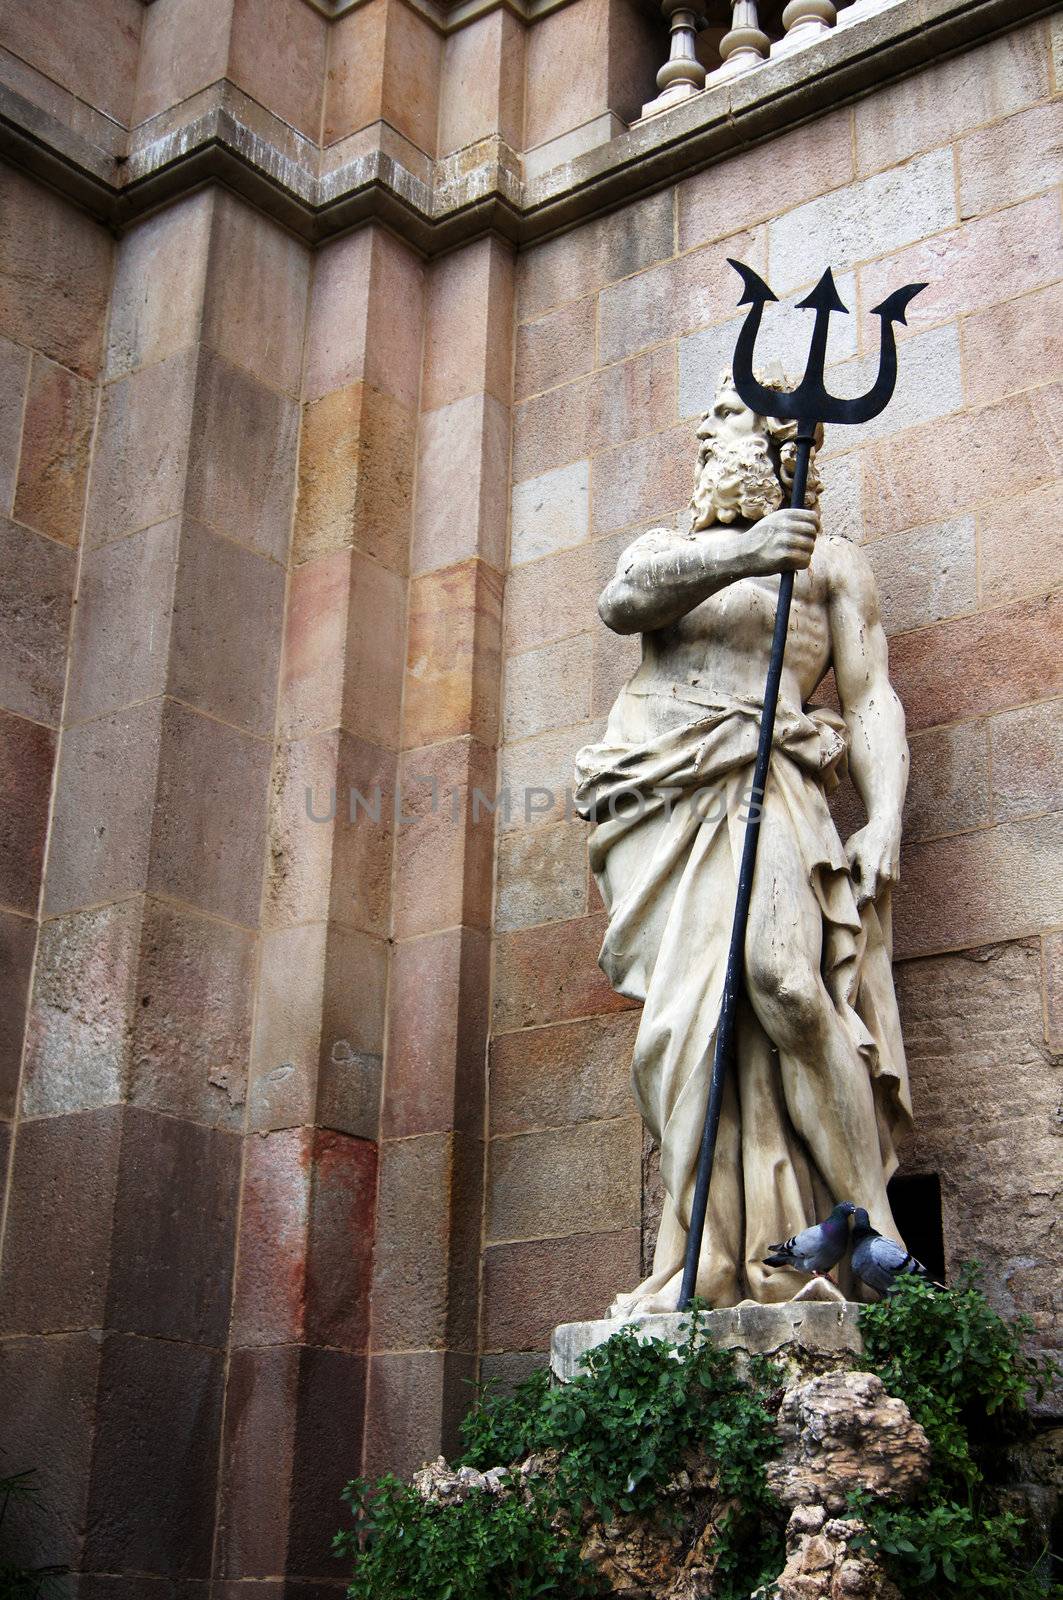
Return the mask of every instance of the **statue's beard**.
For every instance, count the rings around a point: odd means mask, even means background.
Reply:
[[[752,434],[738,442],[708,439],[704,442],[694,493],[691,501],[692,531],[707,528],[715,522],[730,524],[740,517],[752,522],[778,509],[782,503],[783,491],[767,441],[760,435]]]

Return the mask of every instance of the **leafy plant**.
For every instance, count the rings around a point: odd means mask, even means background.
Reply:
[[[0,1600],[43,1600],[50,1578],[64,1574],[67,1569],[61,1566],[49,1566],[30,1568],[0,1559]],[[12,1502],[30,1500],[38,1491],[38,1485],[33,1481],[35,1474],[33,1470],[28,1470],[0,1479],[0,1533]]]
[[[696,1311],[690,1339],[679,1347],[660,1341],[640,1341],[629,1326],[588,1354],[585,1373],[556,1389],[538,1372],[507,1398],[484,1393],[462,1427],[465,1465],[485,1469],[540,1453],[550,1461],[549,1470],[498,1496],[476,1491],[460,1505],[430,1505],[394,1480],[350,1485],[347,1495],[359,1527],[337,1536],[337,1550],[356,1557],[354,1600],[399,1600],[415,1593],[419,1600],[521,1600],[534,1595],[566,1597],[595,1591],[594,1577],[579,1562],[582,1529],[589,1516],[607,1522],[624,1515],[665,1516],[668,1503],[666,1488],[687,1461],[709,1459],[719,1497],[736,1503],[718,1527],[713,1552],[718,1600],[737,1600],[783,1565],[782,1517],[768,1493],[764,1466],[775,1446],[770,1398],[779,1376],[767,1362],[753,1362],[747,1378],[738,1378],[733,1353],[720,1351],[698,1332]]]
[[[913,1278],[903,1279],[894,1295],[861,1311],[865,1365],[880,1376],[889,1392],[904,1400],[930,1440],[933,1466],[929,1483],[916,1506],[878,1505],[866,1497],[854,1497],[853,1508],[869,1526],[868,1543],[884,1557],[887,1567],[905,1596],[934,1596],[936,1600],[965,1600],[998,1595],[1011,1600],[1045,1600],[1045,1584],[1032,1568],[1026,1523],[1012,1512],[995,1513],[990,1475],[999,1447],[1028,1427],[1028,1394],[1043,1396],[1056,1371],[1050,1362],[1032,1357],[1022,1346],[1033,1325],[1024,1317],[1008,1324],[986,1302],[976,1267],[964,1268],[956,1286],[946,1295]],[[1058,1585],[1048,1592],[1063,1596]]]

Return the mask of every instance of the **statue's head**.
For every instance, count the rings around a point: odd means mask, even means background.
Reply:
[[[717,522],[728,524],[740,518],[752,522],[779,508],[788,494],[795,452],[796,423],[759,416],[747,407],[735,389],[730,370],[722,372],[712,407],[705,415],[697,433],[700,444],[694,492],[691,502],[692,532],[706,528]],[[821,480],[811,464],[805,506],[815,507]],[[781,372],[772,371],[760,380],[780,392],[791,387]],[[816,444],[821,444],[823,430],[818,430]]]

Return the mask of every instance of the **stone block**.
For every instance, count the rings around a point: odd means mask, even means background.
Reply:
[[[582,1017],[597,1016],[628,1008],[632,1004],[614,992],[596,964],[606,925],[605,915],[597,914],[561,923],[553,923],[500,935],[496,941],[494,995],[494,1026],[497,1033]]]
[[[904,837],[909,843],[986,826],[990,823],[989,752],[986,722],[966,722],[914,735],[910,741],[911,770],[904,811]]]
[[[591,372],[595,366],[597,297],[592,294],[530,322],[519,324],[516,334],[514,397],[519,400]]]
[[[1052,196],[1041,196],[992,215],[968,221],[935,238],[861,267],[858,274],[861,305],[874,305],[902,284],[924,280],[928,286],[912,301],[906,320],[912,334],[956,315],[972,313],[1029,292],[1055,281],[1063,240],[1063,226]]]
[[[541,827],[563,820],[571,823],[575,817],[573,794],[575,753],[599,734],[602,725],[588,722],[544,733],[504,747],[502,752],[500,830]]]
[[[132,118],[134,126],[188,98],[198,90],[225,77],[234,0],[192,0],[192,4],[176,4],[170,0],[144,12]]]
[[[0,1121],[14,1117],[30,982],[36,943],[37,926],[29,918],[2,911],[0,915]],[[6,1149],[0,1167],[0,1179],[6,1179]]]
[[[1061,669],[1057,648],[1059,600],[1046,596],[896,636],[891,645],[891,676],[905,707],[910,729],[920,729],[1016,706],[1057,693]]]
[[[1056,700],[991,717],[988,724],[992,764],[992,816],[996,823],[1063,809],[1063,702]]]
[[[328,33],[328,20],[296,0],[280,0],[265,10],[253,0],[235,0],[229,47],[228,77],[260,104],[315,141],[319,136]]]
[[[426,1462],[445,1452],[453,1457],[460,1448],[456,1426],[472,1404],[476,1360],[467,1353],[432,1351],[375,1354],[370,1358],[365,1447],[365,1470],[368,1475],[390,1472],[410,1477]]]
[[[957,147],[961,217],[970,217],[1013,205],[1015,201],[1045,190],[1053,190],[1058,181],[1058,164],[1053,157],[1063,133],[1059,105],[1057,101],[1025,111],[991,127],[982,129],[961,140]]]
[[[104,1326],[108,1286],[113,1216],[119,1173],[123,1111],[114,1106],[90,1112],[21,1122],[14,1147],[0,1287],[0,1329],[4,1334],[53,1333]]]
[[[495,1137],[490,1144],[486,1239],[491,1243],[564,1236],[579,1232],[598,1233],[612,1228],[638,1226],[641,1206],[641,1120],[635,1115],[610,1120]]]
[[[126,1033],[132,1036],[128,1092],[131,1102],[214,1127],[232,1129],[242,1126],[246,1096],[255,957],[254,939],[246,930],[196,914],[188,908],[150,897],[145,901],[140,932],[135,991]],[[101,1008],[88,997],[85,1002],[96,1026],[106,1026]],[[56,1020],[63,1021],[60,992]],[[84,921],[89,922],[98,913],[85,913]],[[81,1049],[77,1034],[69,1043]],[[73,1012],[64,1018],[68,1028]]]
[[[184,496],[190,430],[197,397],[195,354],[187,350],[107,385],[101,398],[86,519],[86,542],[89,547],[101,545],[124,534],[157,524],[179,513]]]
[[[981,405],[1024,387],[1032,374],[1041,382],[1063,375],[1063,287],[1057,284],[1006,303],[985,308],[963,319],[966,397],[971,405]],[[1008,361],[1001,361],[1001,350],[1008,351]]]
[[[0,669],[0,703],[8,711],[57,725],[62,707],[75,562],[75,553],[0,516],[0,631],[6,643]]]
[[[37,911],[56,746],[55,731],[0,710],[0,905],[31,915]]]
[[[744,313],[681,338],[678,343],[679,386],[678,415],[700,417],[711,407],[721,372],[730,369],[738,334],[744,320]],[[794,382],[803,371],[808,349],[809,331],[808,313],[788,302],[771,307],[758,340],[758,360],[763,359],[765,366],[776,360],[787,374],[794,374]],[[833,317],[829,325],[827,356],[832,366],[856,354],[859,326],[856,316]],[[839,273],[837,283],[840,297],[852,310],[856,309],[855,274]],[[828,445],[836,441],[839,435],[828,430]],[[737,275],[733,281],[737,292]]]
[[[87,377],[93,377],[99,368],[111,281],[114,242],[107,229],[15,167],[6,166],[0,176],[0,205],[6,218],[0,249],[0,332]]]
[[[511,389],[514,256],[500,240],[487,236],[434,262],[428,281],[423,380],[420,401],[422,411],[427,412],[483,391],[508,406]]]
[[[677,418],[675,349],[668,345],[540,394],[518,406],[514,414],[513,475],[516,480],[532,476],[672,425]]]
[[[1063,578],[1063,485],[1051,483],[1030,492],[1011,496],[1008,515],[1001,515],[994,506],[986,506],[979,515],[979,546],[981,590],[984,603],[995,604],[1050,590]]]
[[[23,423],[21,451],[13,511],[17,520],[67,545],[77,547],[80,537],[96,403],[93,385],[66,368],[38,358],[32,362]]]
[[[144,903],[135,896],[121,902],[50,919],[42,925],[35,967],[23,1071],[22,1106],[23,1116],[60,1118],[62,1114],[116,1105],[126,1097],[129,1083],[138,958]]]
[[[105,368],[106,377],[111,381],[193,348],[200,336],[204,291],[211,234],[219,190],[202,189],[139,221],[125,234],[118,249],[110,312]],[[161,31],[160,18],[182,10],[169,2],[145,20],[146,42]],[[200,16],[201,38],[210,31],[210,20]]]
[[[563,14],[559,12],[542,18],[527,36],[526,73],[525,148],[529,149],[568,132],[608,108],[608,63],[602,40],[608,29],[608,10],[603,0],[582,0]]]
[[[174,594],[167,689],[173,696],[224,721],[264,736],[273,732],[285,594],[285,571],[274,561],[245,548],[189,519],[182,528]]]
[[[511,562],[516,566],[583,541],[587,538],[590,524],[590,489],[591,463],[586,460],[577,460],[571,464],[541,473],[516,484],[512,493],[511,528]]]
[[[772,286],[779,294],[803,284],[810,277],[809,239],[830,238],[831,265],[837,270],[891,252],[952,226],[957,221],[952,158],[950,150],[936,150],[796,207],[769,223]]]
[[[332,732],[280,746],[273,774],[270,821],[270,854],[264,912],[266,926],[282,926],[334,917],[383,938],[388,932],[396,764],[394,755],[354,736]]]
[[[699,1323],[699,1333],[717,1348],[793,1362],[812,1354],[824,1357],[861,1355],[863,1343],[859,1328],[860,1305],[852,1302],[821,1304],[810,1302],[761,1305],[746,1301],[737,1307],[707,1312]],[[562,1325],[554,1330],[551,1345],[551,1370],[555,1378],[566,1383],[586,1370],[585,1356],[615,1334],[622,1324],[618,1321],[600,1320]],[[641,1344],[656,1341],[682,1346],[690,1340],[691,1319],[688,1314],[670,1313],[642,1317],[635,1325],[635,1336]]]
[[[88,552],[82,556],[72,645],[67,720],[77,723],[159,695],[165,690],[169,662],[172,615],[182,524],[175,518]]]
[[[399,573],[408,566],[415,448],[415,420],[411,411],[391,396],[360,382],[330,393],[305,407],[299,458],[299,489],[294,534],[295,559],[303,561],[354,546]]]
[[[11,511],[14,493],[30,364],[30,352],[6,339],[0,338],[0,514],[6,515]]]
[[[920,433],[919,450],[901,454],[889,443],[878,443],[862,452],[864,477],[864,515],[868,538],[956,514],[968,506],[1029,490],[1051,479],[1063,385],[1055,384],[996,402],[977,413],[963,413],[928,424]]]
[[[592,638],[584,633],[510,658],[506,665],[504,698],[506,740],[513,741],[551,729],[585,721],[591,713]]]
[[[483,1153],[481,1141],[456,1134],[433,1134],[409,1139],[387,1140],[382,1144],[372,1291],[372,1342],[374,1349],[394,1351],[476,1347],[478,1254],[483,1202]]]
[[[509,411],[488,393],[468,397],[423,415],[418,440],[418,490],[411,561],[415,573],[437,569],[477,556],[499,571],[505,568],[509,446]]]
[[[247,373],[204,348],[199,358],[188,462],[186,509],[190,516],[258,552],[282,563],[287,561],[296,478],[296,462],[299,422],[297,402],[262,385]]]
[[[304,396],[310,402],[362,379],[412,409],[417,408],[420,385],[423,332],[424,268],[418,257],[395,237],[371,225],[324,245],[316,254],[308,320]],[[374,27],[384,8],[378,1],[361,9],[361,19],[351,14],[334,23],[331,74],[340,70],[337,46],[350,25]],[[364,54],[356,63],[360,80],[372,71]],[[403,317],[395,318],[390,312],[395,305],[403,306]]]
[[[491,747],[496,741],[498,732],[503,581],[498,571],[475,559],[412,579],[409,594],[405,689],[402,710],[402,741],[406,747],[422,746],[468,733]]]
[[[964,402],[961,371],[959,330],[953,323],[917,334],[906,342],[899,364],[896,388],[891,402],[879,416],[861,427],[859,436],[861,444],[885,437],[906,429],[913,429],[960,409]],[[874,383],[879,367],[878,349],[868,355],[851,358],[830,370],[831,391],[841,396],[859,395],[868,391]],[[827,449],[836,443],[847,444],[853,442],[843,436],[847,431],[841,427],[824,441]]]
[[[383,941],[336,923],[317,923],[264,934],[262,944],[251,1089],[250,1126],[259,1130],[316,1123],[365,1138],[377,1137],[388,953]]]
[[[216,1567],[219,1575],[245,1574],[258,1579],[286,1570],[290,1504],[293,1487],[293,1455],[298,1402],[300,1351],[291,1345],[257,1349],[235,1348],[231,1354],[226,1392],[225,1422],[219,1492]],[[255,1593],[269,1586],[257,1580],[253,1585]]]
[[[686,424],[597,456],[593,464],[593,532],[597,534],[656,518],[668,521],[688,502],[693,485],[693,467],[696,457],[694,430]]]
[[[292,1473],[292,1502],[289,1529],[289,1569],[307,1576],[335,1580],[338,1566],[331,1550],[342,1490],[356,1472],[362,1453],[363,1419],[366,1401],[366,1357],[342,1350],[307,1348],[300,1353],[298,1401]],[[303,1594],[302,1600],[326,1600],[311,1589]],[[300,1600],[298,1588],[291,1600]]]
[[[1002,824],[975,833],[909,846],[902,853],[902,880],[894,895],[895,958],[899,960],[949,949],[964,949],[991,942],[1024,937],[1063,922],[1054,852],[1063,846],[1063,824],[1057,815]]]
[[[640,271],[671,256],[674,250],[672,193],[664,190],[521,253],[518,265],[518,317],[522,322],[552,308],[581,298],[591,291]]]
[[[33,1564],[78,1564],[85,1535],[101,1340],[97,1332],[0,1339],[0,1374],[5,1396],[0,1435],[5,1462],[34,1464],[39,1493],[33,1500],[11,1501],[5,1519],[5,1559]]]
[[[505,1352],[489,1353],[482,1356],[479,1365],[479,1382],[489,1387],[494,1395],[507,1397],[531,1375],[549,1365],[549,1356],[543,1351],[527,1352]]]
[[[948,143],[967,130],[999,120],[1048,94],[1048,62],[1039,24],[1015,29],[978,48],[954,55],[856,102],[854,113],[857,171],[860,176],[893,165],[922,150]],[[1018,197],[1013,189],[1005,204]]]
[[[587,910],[587,844],[585,824],[577,822],[563,822],[551,827],[518,830],[501,834],[498,843],[495,925],[501,932],[584,916]]]
[[[484,1251],[484,1350],[489,1351],[548,1350],[553,1328],[563,1316],[601,1317],[618,1292],[625,1292],[638,1282],[640,1274],[640,1235],[637,1226],[599,1234],[582,1233],[570,1237],[491,1246]]]
[[[298,398],[302,369],[303,337],[310,272],[310,254],[306,246],[268,218],[219,187],[215,195],[200,337],[206,345],[268,386]],[[284,61],[285,79],[300,66],[299,36],[306,31],[300,0],[280,0],[284,20],[272,10],[263,32],[283,27],[283,46],[277,56]],[[245,0],[237,4],[233,55],[239,53],[239,36],[249,8]],[[310,31],[321,26],[311,17]]]
[[[174,896],[205,911],[249,927],[257,924],[265,845],[270,762],[269,744],[203,716],[183,705],[167,701],[162,712],[157,789],[155,793],[148,886]]]
[[[874,573],[880,600],[881,615],[887,634],[900,633],[973,610],[977,603],[977,569],[975,516],[965,515],[919,528],[888,534],[865,546],[866,555]]]
[[[135,0],[83,0],[70,12],[35,18],[32,5],[11,5],[4,18],[4,45],[43,74],[119,124],[128,122],[136,69],[141,19]]]
[[[130,1105],[122,1111],[122,1134],[104,1325],[110,1329],[151,1338],[223,1346],[228,1333],[241,1159],[239,1135]]]
[[[591,698],[590,712],[594,719],[607,715],[620,691],[634,675],[641,662],[641,637],[637,635],[619,635],[602,626],[592,637]]]
[[[504,629],[505,649],[509,655],[581,632],[592,633],[602,627],[597,611],[598,594],[613,575],[620,554],[633,540],[636,532],[625,530],[616,536],[587,543],[544,558],[532,565],[514,569],[507,575]]]
[[[1045,1040],[1050,1049],[1058,1053],[1063,1051],[1063,932],[1044,935],[1041,939],[1045,1026]]]
[[[440,106],[437,153],[441,158],[497,133],[513,150],[521,148],[523,137],[525,48],[525,29],[514,15],[505,12],[485,14],[446,36],[440,83]]]
[[[104,1340],[97,1401],[98,1423],[88,1506],[84,1564],[89,1570],[146,1572],[204,1579],[210,1572],[224,1379],[224,1353],[169,1340],[145,1339],[112,1334]],[[137,1483],[135,1516],[130,1516],[128,1483]],[[196,1462],[199,1470],[190,1476],[187,1463]]]
[[[785,210],[849,182],[853,173],[850,111],[844,108],[732,157],[678,184],[677,195],[679,249],[683,251],[720,239],[754,223],[771,220]]]
[[[490,1061],[490,1130],[493,1136],[537,1128],[556,1128],[626,1117],[633,1105],[630,1062],[639,1020],[637,1011],[500,1035],[492,1039]]]
[[[233,1340],[242,1347],[303,1342],[360,1350],[367,1344],[377,1160],[375,1144],[340,1133],[303,1127],[250,1137],[246,1149],[237,1274],[233,1305]]]
[[[734,317],[738,279],[725,260],[728,256],[746,261],[758,270],[766,270],[765,229],[731,234],[725,245],[708,252],[697,251],[669,260],[603,290],[599,297],[598,356],[600,363],[614,362],[645,348],[706,325],[729,321]]]
[[[461,738],[404,753],[400,769],[402,821],[396,833],[392,932],[399,940],[461,924],[482,928],[490,926],[496,789],[495,753],[474,738]]]
[[[475,1137],[482,1133],[485,1092],[490,964],[490,942],[487,933],[473,928],[454,928],[399,943],[394,947],[390,985],[386,1094],[380,1129],[385,1140],[458,1130]]]

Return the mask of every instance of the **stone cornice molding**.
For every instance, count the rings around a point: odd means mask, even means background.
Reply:
[[[491,231],[519,245],[546,237],[676,180],[923,66],[1054,9],[1046,0],[897,0],[890,8],[706,91],[535,177],[525,177],[521,155],[496,136],[435,162],[384,122],[323,149],[226,82],[214,85],[123,137],[126,149],[117,149],[119,129],[95,112],[73,116],[52,85],[50,110],[38,103],[24,69],[18,77],[0,66],[0,153],[24,166],[117,229],[206,181],[223,182],[312,244],[373,219],[387,225],[429,257]]]

